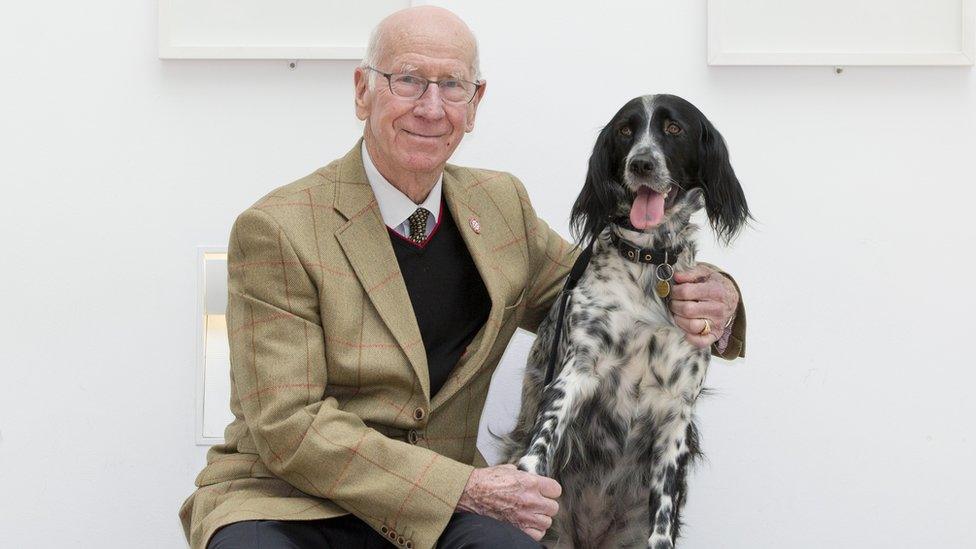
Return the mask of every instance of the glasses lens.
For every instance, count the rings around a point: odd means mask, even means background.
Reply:
[[[441,95],[446,100],[452,102],[466,102],[471,99],[475,89],[474,84],[459,80],[443,80],[438,83]]]
[[[406,98],[417,98],[422,94],[425,88],[425,80],[419,78],[411,75],[399,74],[391,76],[390,80],[391,90],[395,95]]]

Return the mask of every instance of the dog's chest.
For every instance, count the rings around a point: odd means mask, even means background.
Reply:
[[[662,368],[662,353],[671,354],[658,343],[665,339],[672,340],[671,333],[681,333],[674,324],[666,303],[652,292],[656,280],[651,266],[626,272],[611,262],[601,265],[600,271],[581,280],[578,310],[583,311],[576,339],[577,343],[583,342],[596,357],[595,372],[605,386],[602,390],[604,400],[612,405],[620,419],[629,420],[641,414],[642,393],[657,383],[661,373],[653,370]]]
[[[622,420],[631,420],[650,412],[655,415],[675,402],[696,398],[707,367],[708,350],[699,349],[688,342],[683,331],[675,325],[667,300],[655,295],[657,265],[628,262],[613,249],[600,248],[578,287],[579,292],[578,309],[587,321],[581,323],[574,339],[578,343],[582,341],[595,358],[596,375],[601,379],[601,398],[612,405]],[[687,253],[680,256],[674,271],[690,270],[694,264],[693,251],[686,245]]]
[[[593,272],[588,272],[578,287],[583,298],[579,306],[613,323],[638,323],[646,327],[658,327],[662,325],[673,325],[671,315],[664,301],[654,294],[654,286],[658,280],[654,274],[655,265],[627,265],[621,258],[611,258],[596,265]],[[623,333],[624,326],[613,326],[620,329],[615,333]]]

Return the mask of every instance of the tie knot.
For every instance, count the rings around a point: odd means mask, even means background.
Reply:
[[[430,213],[429,211],[423,208],[418,208],[414,213],[410,215],[408,219],[410,231],[410,239],[418,244],[423,242],[426,237],[426,231],[427,223]]]

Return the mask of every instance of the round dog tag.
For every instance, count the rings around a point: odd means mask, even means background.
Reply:
[[[656,294],[662,299],[666,297],[670,294],[670,283],[666,280],[660,280],[656,283],[655,288]]]

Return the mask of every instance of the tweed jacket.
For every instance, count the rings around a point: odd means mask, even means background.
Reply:
[[[360,141],[348,154],[303,178],[271,191],[236,218],[228,245],[229,295],[227,315],[231,369],[231,409],[236,419],[225,430],[225,442],[210,449],[206,466],[194,481],[198,488],[180,508],[180,517],[192,549],[203,549],[220,526],[247,519],[306,520],[356,514],[395,546],[432,548],[452,515],[473,467],[486,465],[476,448],[479,422],[493,372],[517,326],[533,332],[547,313],[576,255],[576,250],[535,215],[522,184],[508,173],[446,165],[443,177],[444,199],[492,300],[489,316],[438,393],[431,399],[425,351],[407,291],[385,226],[363,168]],[[726,358],[743,355],[744,310],[739,311]]]

